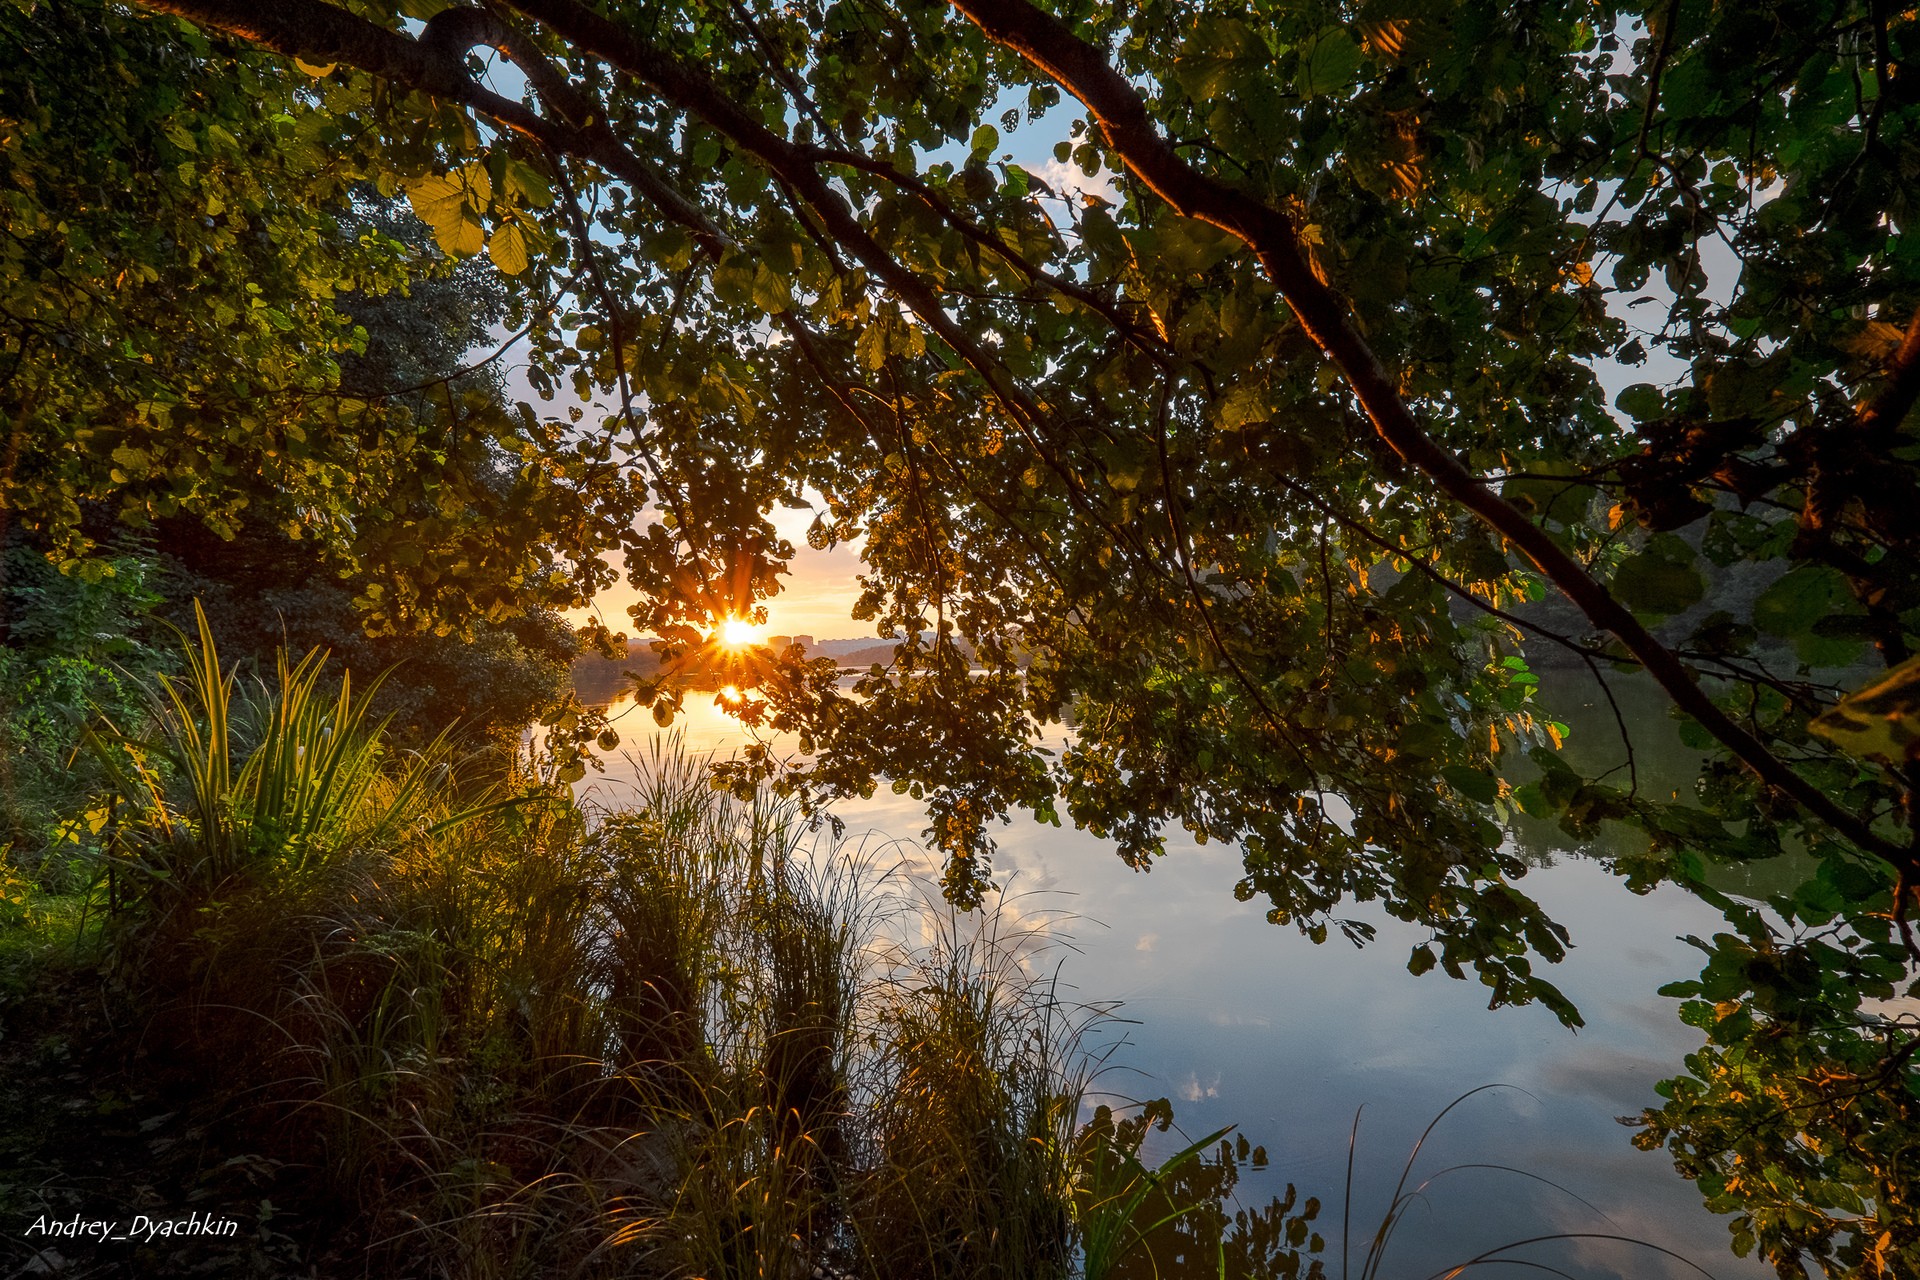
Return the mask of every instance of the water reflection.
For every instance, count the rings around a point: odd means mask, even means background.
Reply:
[[[1477,1094],[1449,1116],[1429,1141],[1410,1185],[1427,1184],[1380,1273],[1425,1276],[1505,1241],[1557,1232],[1620,1234],[1672,1249],[1721,1277],[1763,1277],[1772,1269],[1730,1255],[1727,1230],[1660,1154],[1635,1152],[1617,1119],[1658,1102],[1652,1088],[1702,1042],[1655,988],[1699,970],[1698,954],[1679,939],[1721,926],[1713,909],[1671,886],[1635,897],[1602,862],[1635,852],[1635,833],[1609,824],[1595,843],[1577,848],[1546,823],[1519,826],[1516,842],[1537,866],[1523,886],[1573,932],[1574,949],[1553,977],[1588,1020],[1577,1036],[1541,1007],[1489,1011],[1479,986],[1405,971],[1406,957],[1426,932],[1358,903],[1346,913],[1379,929],[1373,946],[1314,945],[1291,930],[1267,925],[1260,905],[1235,902],[1231,891],[1242,870],[1235,850],[1169,835],[1169,853],[1148,875],[1130,872],[1101,840],[1022,819],[996,832],[998,877],[1011,883],[1000,928],[1028,931],[1023,963],[1057,968],[1067,996],[1123,1003],[1125,1041],[1100,1085],[1117,1098],[1173,1097],[1181,1128],[1195,1136],[1232,1123],[1271,1154],[1269,1169],[1243,1173],[1241,1201],[1261,1205],[1292,1182],[1324,1200],[1335,1251],[1350,1128],[1364,1105],[1355,1166],[1353,1231],[1370,1236],[1422,1127],[1464,1092],[1495,1081],[1512,1087]],[[1575,730],[1567,750],[1578,767],[1607,770],[1622,757],[1613,715],[1589,676],[1544,675],[1543,701]],[[1696,759],[1670,730],[1657,693],[1617,685],[1614,693],[1635,733],[1634,769],[1642,787],[1690,788]],[[1579,1278],[1699,1275],[1648,1251],[1592,1240],[1537,1247],[1524,1253]],[[926,820],[914,800],[884,792],[836,808],[850,832],[915,837]],[[706,696],[690,694],[680,728],[692,749],[725,753],[745,744],[745,731]],[[584,798],[617,805],[633,779],[634,760],[615,757],[579,786]],[[1792,875],[1763,865],[1729,871],[1721,889],[1755,894]],[[629,743],[653,732],[645,711],[611,707]],[[1185,1145],[1178,1133],[1151,1135],[1144,1153],[1149,1162]],[[901,843],[898,855],[936,878],[939,869],[915,844]],[[1558,1191],[1512,1169],[1560,1184]]]

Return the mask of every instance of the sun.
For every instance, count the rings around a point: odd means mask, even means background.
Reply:
[[[722,623],[720,629],[720,639],[727,647],[742,648],[752,645],[758,640],[760,628],[745,619],[737,618],[729,618]]]

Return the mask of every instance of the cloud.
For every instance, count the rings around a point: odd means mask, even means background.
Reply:
[[[1120,203],[1120,197],[1114,183],[1114,173],[1104,169],[1094,177],[1087,176],[1076,163],[1050,158],[1030,172],[1050,187],[1059,198],[1076,200],[1085,195],[1098,196],[1114,204]]]
[[[1213,1075],[1210,1083],[1202,1084],[1196,1072],[1189,1072],[1186,1081],[1179,1085],[1177,1092],[1180,1098],[1189,1103],[1196,1103],[1203,1099],[1218,1098],[1219,1072]]]

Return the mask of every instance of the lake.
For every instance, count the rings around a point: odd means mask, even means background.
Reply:
[[[1716,911],[1677,888],[1635,897],[1596,860],[1620,848],[1576,846],[1556,829],[1535,823],[1525,832],[1528,858],[1542,862],[1521,885],[1574,934],[1571,955],[1549,975],[1582,1010],[1588,1025],[1575,1035],[1539,1006],[1489,1011],[1480,985],[1406,972],[1407,952],[1427,934],[1362,903],[1343,913],[1376,925],[1379,938],[1362,950],[1336,938],[1321,945],[1265,921],[1263,904],[1235,902],[1238,850],[1169,835],[1169,854],[1148,873],[1135,873],[1088,833],[1019,819],[998,831],[995,870],[1021,926],[1045,929],[1054,946],[1035,958],[1074,1000],[1122,1003],[1106,1040],[1121,1039],[1099,1084],[1116,1099],[1172,1098],[1180,1129],[1195,1137],[1230,1124],[1271,1153],[1271,1168],[1242,1176],[1240,1201],[1258,1206],[1291,1183],[1322,1200],[1329,1274],[1339,1277],[1339,1233],[1350,1129],[1362,1107],[1353,1184],[1354,1274],[1420,1130],[1460,1095],[1496,1083],[1454,1109],[1427,1140],[1408,1186],[1430,1183],[1394,1238],[1379,1276],[1425,1277],[1507,1242],[1556,1233],[1620,1234],[1671,1250],[1726,1280],[1772,1276],[1772,1268],[1732,1255],[1725,1220],[1709,1214],[1663,1154],[1638,1152],[1617,1117],[1637,1115],[1703,1039],[1655,989],[1701,969],[1684,935],[1708,936],[1724,927]],[[1635,737],[1641,786],[1688,790],[1697,757],[1680,744],[1657,691],[1619,680],[1613,688]],[[1576,766],[1606,768],[1621,757],[1614,719],[1591,676],[1544,672],[1540,703],[1574,728],[1567,749]],[[1696,1276],[1702,1273],[1642,1247],[1585,1239],[1532,1246],[1517,1254],[1578,1278]],[[627,744],[576,788],[585,800],[620,805],[655,729],[647,712],[618,701],[609,709]],[[918,837],[925,817],[913,800],[881,789],[874,799],[836,806],[850,836]],[[746,741],[744,729],[701,694],[689,691],[679,729],[691,749],[725,754]],[[1716,887],[1757,897],[1784,873],[1761,866]],[[1177,1134],[1153,1135],[1149,1162],[1185,1145]]]

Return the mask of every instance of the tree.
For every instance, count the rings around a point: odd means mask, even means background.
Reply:
[[[1703,862],[1805,848],[1821,870],[1798,895],[1713,945],[1700,1017],[1727,1052],[1694,1068],[1704,1089],[1815,1091],[1804,1130],[1713,1129],[1683,1088],[1664,1118],[1704,1142],[1696,1164],[1774,1256],[1894,1272],[1920,1254],[1910,1202],[1840,1123],[1910,1146],[1913,1019],[1836,996],[1828,977],[1869,998],[1911,988],[1919,955],[1905,923],[1917,880],[1909,666],[1920,615],[1912,405],[1920,390],[1920,255],[1908,230],[1920,140],[1907,67],[1917,20],[1871,0],[1486,5],[1434,0],[1249,5],[805,0],[787,5],[507,0],[484,8],[253,0],[147,0],[146,6],[299,61],[278,87],[321,117],[371,123],[353,141],[384,190],[404,190],[449,253],[486,253],[532,297],[564,296],[535,338],[535,384],[598,400],[594,456],[630,459],[659,520],[619,532],[647,627],[682,642],[772,592],[783,555],[765,512],[821,494],[820,543],[863,535],[870,569],[860,613],[899,641],[897,664],[843,698],[817,668],[769,672],[749,712],[803,733],[821,761],[788,784],[860,791],[881,772],[926,798],[957,899],[987,885],[991,818],[1017,805],[1111,834],[1130,863],[1150,864],[1167,821],[1245,848],[1244,892],[1315,935],[1367,933],[1339,904],[1366,898],[1434,930],[1409,967],[1477,971],[1497,1002],[1539,999],[1578,1019],[1532,962],[1559,957],[1568,936],[1521,893],[1500,829],[1515,805],[1580,831],[1628,821],[1652,841],[1632,876],[1700,884]],[[1654,679],[1716,762],[1685,801],[1643,794],[1631,768],[1583,779],[1555,755],[1558,728],[1533,714],[1527,656],[1548,649]],[[1072,198],[1003,156],[1002,139],[1075,101],[1057,158],[1113,192]],[[1770,583],[1749,608],[1693,618],[1707,568],[1758,564]],[[1035,725],[1074,709],[1079,742],[1057,760],[1036,748]],[[1579,626],[1552,632],[1525,606],[1552,591],[1578,608]],[[1864,659],[1889,669],[1891,684],[1833,711]],[[1648,366],[1607,408],[1603,368]]]
[[[257,513],[273,496],[256,493],[254,503],[220,534],[188,515],[156,521],[152,545],[166,602],[159,613],[190,635],[200,606],[226,659],[248,661],[256,673],[272,674],[278,650],[326,649],[334,666],[364,675],[397,668],[375,695],[370,714],[392,718],[387,731],[401,741],[422,742],[453,725],[468,742],[488,738],[517,746],[526,726],[567,699],[569,668],[581,645],[561,616],[536,601],[555,599],[538,587],[523,594],[512,615],[495,621],[467,616],[465,627],[415,630],[401,625],[370,637],[353,583],[340,581],[337,565],[313,539],[295,538]],[[458,407],[498,416],[505,401],[505,380],[497,361],[471,362],[469,352],[496,347],[509,304],[498,273],[483,259],[446,260],[407,207],[361,191],[349,212],[350,228],[406,246],[415,266],[402,291],[343,294],[333,303],[356,328],[356,351],[342,355],[339,386],[344,393],[379,401],[390,433],[411,422],[430,432]],[[514,497],[517,477],[504,452],[491,448],[461,462],[461,477],[476,496],[464,521],[480,529],[512,526],[499,507]],[[422,494],[390,497],[388,525],[411,531],[441,514]],[[421,538],[419,563],[447,551]]]
[[[359,188],[368,171],[350,94],[320,101],[285,83],[275,67],[187,26],[81,2],[0,8],[0,116],[8,140],[0,152],[0,430],[0,541],[21,532],[70,572],[101,573],[114,526],[196,528],[224,540],[255,524],[308,543],[327,574],[352,579],[375,629],[461,628],[474,616],[506,617],[531,605],[573,605],[604,580],[600,502],[623,506],[623,487],[609,469],[567,447],[563,425],[518,419],[480,386],[438,376],[395,383],[379,377],[408,372],[369,342],[347,306],[432,283],[453,264],[408,245]]]

